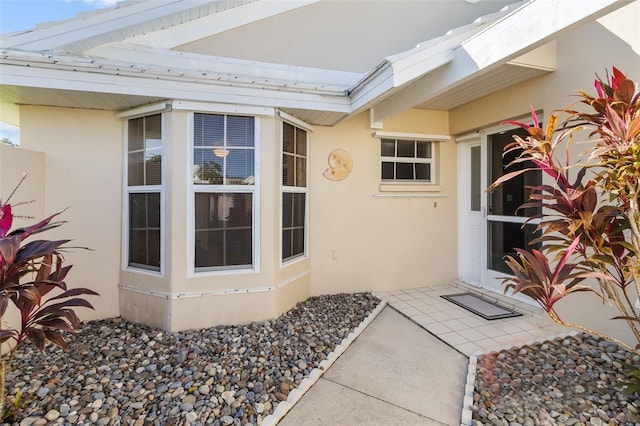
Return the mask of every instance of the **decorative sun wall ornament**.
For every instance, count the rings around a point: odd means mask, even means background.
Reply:
[[[328,160],[329,168],[324,171],[323,176],[328,179],[334,181],[339,181],[348,177],[352,170],[353,166],[353,161],[349,153],[342,149],[336,149],[329,154]]]

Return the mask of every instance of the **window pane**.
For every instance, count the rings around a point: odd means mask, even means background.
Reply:
[[[226,252],[225,250],[226,258],[225,265],[250,265],[252,262],[252,229],[234,229],[226,231]]]
[[[162,137],[161,128],[161,115],[159,114],[144,117],[145,123],[145,148],[150,148],[154,147],[154,141],[161,141]]]
[[[292,256],[292,247],[293,245],[292,238],[293,230],[283,230],[282,235],[282,260],[286,260]]]
[[[129,198],[129,265],[145,267],[149,269],[156,270],[160,269],[160,193],[130,193]]]
[[[159,150],[147,151],[145,162],[145,185],[160,185],[162,181],[161,179],[162,159],[162,149]]]
[[[142,118],[135,119],[129,120],[128,125],[128,152],[144,149],[144,119]]]
[[[431,142],[423,141],[418,141],[417,144],[417,158],[430,158],[432,157],[431,150]]]
[[[396,163],[396,179],[401,180],[414,180],[414,163]]]
[[[430,181],[431,179],[431,165],[427,163],[416,163],[415,166],[415,171],[416,175],[415,178],[417,180],[421,180]]]
[[[307,132],[302,129],[298,128],[296,128],[296,154],[303,156],[306,156]]]
[[[254,185],[254,150],[238,149],[230,149],[229,153],[226,157],[226,179],[225,184],[230,185]]]
[[[283,200],[282,211],[282,227],[285,228],[293,226],[293,193],[287,192],[282,193]]]
[[[137,151],[139,152],[128,153],[128,186],[139,186],[144,185],[144,151]]]
[[[283,123],[283,152],[294,154],[295,152],[294,134],[295,130],[293,126],[287,123]]]
[[[398,140],[397,143],[398,147],[397,148],[397,157],[415,157],[415,141],[408,141]]]
[[[395,157],[395,140],[387,139],[382,139],[381,142],[381,156]]]
[[[482,194],[481,181],[481,146],[475,146],[470,148],[471,159],[470,157],[471,167],[470,180],[469,184],[471,189],[470,192],[470,207],[471,211],[481,211],[481,198]]]
[[[224,146],[224,115],[206,114],[194,114],[194,146]]]
[[[306,158],[296,157],[296,187],[306,187]]]
[[[252,193],[195,193],[195,267],[210,267],[236,265],[252,265],[252,198]]]
[[[224,157],[217,157],[211,148],[194,148],[194,166],[193,173],[194,183],[199,184],[223,184],[222,174]]]
[[[304,253],[304,229],[294,229],[292,237],[292,255],[299,255]]]
[[[293,221],[292,225],[295,227],[305,227],[305,204],[306,194],[302,193],[294,193],[293,196]]]
[[[382,162],[382,179],[387,180],[391,180],[395,179],[394,168],[394,164],[396,163],[390,162]]]
[[[224,231],[221,230],[217,231],[195,231],[195,268],[206,267],[224,266]]]
[[[295,186],[295,177],[294,173],[295,169],[295,157],[287,154],[283,154],[282,184],[284,186]]]
[[[233,146],[254,147],[254,117],[231,116],[227,116],[227,146]]]

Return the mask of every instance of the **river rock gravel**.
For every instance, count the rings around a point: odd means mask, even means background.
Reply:
[[[625,378],[623,364],[640,365],[640,359],[638,355],[621,348],[615,343],[583,333],[572,336],[562,337],[478,356],[473,398],[472,415],[474,425],[515,426],[553,425],[568,426],[640,425],[640,395],[624,395],[617,386]]]
[[[62,425],[202,425],[207,424],[233,426],[258,425],[307,377],[381,302],[368,292],[314,297],[300,303],[276,320],[249,324],[244,326],[222,326],[200,330],[170,333],[117,318],[85,322],[78,334],[68,336],[68,348],[66,352],[51,346],[42,354],[26,343],[20,350],[7,377],[8,394],[12,396],[21,388],[24,405],[21,416],[12,424],[21,426]]]

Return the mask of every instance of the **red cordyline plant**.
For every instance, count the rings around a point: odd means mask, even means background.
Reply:
[[[550,183],[532,187],[529,201],[519,208],[536,207],[543,213],[530,219],[539,219],[538,230],[542,235],[532,243],[541,243],[541,250],[517,249],[517,257],[508,256],[504,259],[514,275],[504,279],[505,292],[522,293],[536,301],[554,321],[613,341],[631,350],[640,350],[640,319],[634,307],[640,290],[640,209],[638,204],[640,192],[640,95],[637,84],[614,67],[611,76],[604,80],[598,77],[595,81],[596,97],[580,91],[581,100],[573,107],[561,110],[551,115],[544,131],[533,114],[534,126],[511,121],[529,131],[526,139],[515,136],[513,142],[505,148],[505,152],[520,152],[514,163],[532,162],[534,167],[506,174],[491,185],[490,190],[519,174],[529,170],[540,170],[549,177]],[[615,318],[626,322],[638,343],[635,347],[591,329],[564,321],[554,306],[558,301],[576,292],[591,292],[618,309],[620,315]],[[589,145],[575,162],[570,159],[569,148],[578,135],[584,135],[585,130],[590,136],[579,143]],[[586,285],[586,279],[596,280],[597,286]],[[558,113],[566,115],[565,120],[558,124]],[[578,106],[588,111],[580,112]]]
[[[91,290],[84,288],[68,289],[65,280],[71,266],[63,266],[64,260],[62,253],[70,240],[55,240],[29,239],[32,236],[57,227],[65,223],[52,221],[61,211],[29,227],[12,229],[14,216],[10,199],[25,178],[26,173],[6,200],[0,199],[0,344],[4,348],[8,344],[8,354],[0,359],[0,420],[10,417],[16,418],[19,410],[19,393],[13,401],[6,397],[5,376],[10,367],[18,347],[27,339],[40,351],[44,351],[48,342],[66,349],[65,332],[76,332],[80,326],[80,321],[73,309],[77,307],[93,308],[89,302],[78,296],[99,294]],[[4,321],[6,313],[11,304],[17,310],[20,318],[16,328],[8,328]]]

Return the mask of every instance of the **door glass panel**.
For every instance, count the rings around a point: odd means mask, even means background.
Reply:
[[[481,146],[475,146],[470,149],[471,160],[470,187],[470,207],[471,211],[480,211],[481,207],[481,196],[482,192],[481,185]]]
[[[502,184],[490,194],[489,215],[528,217],[539,213],[539,209],[517,210],[527,200],[530,192],[526,187],[540,185],[542,177],[540,171],[530,171],[515,177]],[[519,152],[513,151],[503,157],[503,151],[505,146],[513,141],[513,135],[527,138],[527,133],[523,128],[490,135],[488,139],[491,161],[489,173],[490,182],[494,182],[498,178],[504,174],[523,169],[534,167],[531,163],[527,162],[508,166],[517,156]]]
[[[504,257],[507,255],[516,256],[515,248],[540,249],[540,244],[530,245],[531,240],[540,236],[540,232],[535,232],[536,225],[528,224],[523,227],[521,223],[493,221],[488,221],[488,242],[491,248],[488,258],[488,269],[511,275],[513,271],[505,264]]]
[[[506,255],[515,255],[515,248],[531,249],[536,247],[529,244],[533,239],[539,237],[535,233],[536,224],[529,224],[523,227],[523,220],[515,217],[529,217],[541,213],[539,208],[518,209],[528,200],[530,191],[527,186],[541,185],[542,176],[540,171],[529,171],[507,181],[502,184],[491,193],[489,199],[488,214],[495,217],[489,219],[488,223],[487,236],[488,251],[487,256],[487,267],[491,270],[511,274],[510,270],[503,260]],[[531,163],[520,163],[508,166],[517,156],[518,152],[511,152],[503,157],[504,147],[513,141],[513,136],[527,137],[527,132],[523,129],[516,129],[487,136],[489,159],[488,178],[490,183],[506,173],[533,167]],[[505,218],[498,218],[494,216],[501,216]]]

